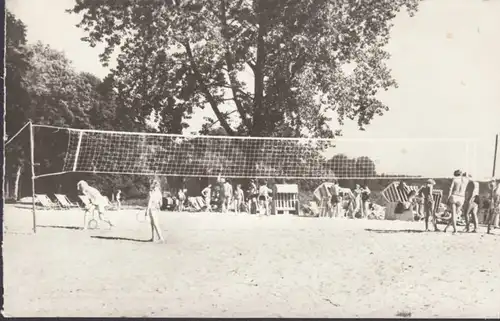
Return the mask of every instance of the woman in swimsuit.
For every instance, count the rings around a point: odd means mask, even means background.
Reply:
[[[462,176],[462,172],[459,170],[454,171],[454,177],[451,184],[449,193],[448,204],[451,210],[451,217],[449,222],[447,226],[445,227],[444,232],[446,232],[448,227],[452,224],[453,229],[453,233],[456,233],[456,216],[459,209],[464,205],[465,199],[465,193],[468,181],[467,177]]]

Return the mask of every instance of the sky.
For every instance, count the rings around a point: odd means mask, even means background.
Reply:
[[[365,131],[359,131],[354,123],[348,123],[343,128],[343,137],[337,145],[337,150],[353,157],[366,155],[375,160],[378,172],[418,174],[428,177],[449,177],[455,169],[462,169],[481,179],[492,176],[495,133],[500,133],[500,38],[500,0],[426,0],[421,3],[419,12],[411,19],[404,11],[395,18],[388,50],[391,56],[388,63],[399,87],[378,95],[391,109],[382,116],[375,118]],[[100,64],[98,57],[104,46],[93,48],[80,40],[86,34],[75,26],[80,20],[78,16],[65,13],[65,9],[71,8],[75,0],[8,0],[5,6],[27,25],[29,42],[41,41],[56,49],[64,51],[77,70],[90,72],[100,77],[106,76],[109,70]],[[203,116],[214,117],[208,108],[194,116],[191,127],[199,129]]]

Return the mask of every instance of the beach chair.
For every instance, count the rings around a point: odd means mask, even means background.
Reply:
[[[58,204],[53,202],[46,194],[35,194],[35,202],[41,204],[41,208],[44,209],[61,209],[61,208]]]
[[[66,195],[60,194],[54,194],[54,195],[61,206],[66,209],[77,208],[79,208],[79,205],[72,202],[69,199]]]

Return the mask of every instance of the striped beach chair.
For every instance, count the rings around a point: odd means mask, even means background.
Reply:
[[[382,195],[387,202],[389,203],[408,202],[408,194],[412,191],[418,192],[421,187],[414,185],[408,185],[400,186],[400,182],[393,182],[382,191]],[[434,189],[433,192],[434,207],[434,211],[438,212],[441,202],[443,195],[443,191],[439,189]]]
[[[72,202],[69,199],[66,195],[60,194],[54,194],[54,195],[59,203],[64,209],[79,208],[79,205]]]
[[[330,195],[328,191],[334,184],[330,182],[326,182],[318,186],[313,193],[314,198],[318,206],[319,216],[327,216],[332,209],[330,205],[331,200]],[[347,188],[340,187],[340,192],[344,194],[344,203],[341,207],[341,211],[350,200],[354,199],[353,193],[351,189]],[[342,212],[341,215],[345,215]]]
[[[333,183],[329,182],[325,182],[320,185],[314,190],[313,195],[316,202],[318,206],[319,217],[327,216],[328,215],[330,210],[331,210],[329,205],[330,203],[330,199],[328,189],[330,189],[333,185]]]

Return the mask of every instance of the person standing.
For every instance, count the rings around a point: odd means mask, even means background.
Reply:
[[[487,221],[487,233],[490,234],[491,230],[491,226],[492,224],[495,228],[497,218],[498,217],[500,216],[500,185],[495,179],[491,180],[489,185],[490,189],[490,207],[488,216]]]
[[[237,184],[236,189],[234,194],[235,204],[235,212],[238,213],[240,212],[241,208],[241,207],[244,203],[244,194],[242,189],[241,188],[241,184]]]
[[[450,220],[444,230],[445,233],[451,224],[453,228],[453,233],[457,233],[456,226],[456,221],[458,210],[464,205],[465,201],[465,193],[468,182],[468,178],[462,176],[462,172],[460,170],[456,170],[453,175],[454,175],[451,183],[449,195],[448,200],[448,204],[451,210],[451,216]]]
[[[434,231],[440,231],[437,226],[437,219],[434,207],[433,191],[435,183],[434,179],[428,179],[426,185],[420,189],[419,194],[423,199],[423,208],[425,220],[425,231],[429,231],[429,218],[432,216]]]
[[[178,199],[179,203],[178,206],[178,210],[179,212],[183,212],[184,210],[184,206],[186,199],[186,190],[181,188],[178,192]]]
[[[105,208],[109,201],[95,188],[90,186],[86,181],[82,180],[77,183],[77,190],[83,193],[89,199],[89,203],[84,213],[84,224],[83,229],[87,229],[87,223],[86,219],[88,214],[91,214],[93,218],[95,211],[97,211],[99,219],[107,223],[110,227],[114,226],[109,218],[106,217],[105,213],[106,209]]]
[[[331,188],[331,205],[332,211],[330,211],[330,213],[329,217],[336,217],[338,216],[340,204],[342,203],[342,197],[340,188],[339,184],[337,180],[334,180],[333,184]]]
[[[369,210],[369,204],[370,196],[371,192],[367,185],[364,185],[361,191],[362,211],[362,217],[365,218],[368,216]]]
[[[269,212],[269,194],[273,192],[272,191],[267,185],[267,181],[263,181],[263,183],[259,188],[259,194],[258,199],[259,197],[259,203],[263,202],[264,203],[263,205],[265,209],[265,214],[267,217],[270,213]]]
[[[362,192],[361,188],[359,184],[356,184],[354,190],[353,189],[354,201],[354,209],[352,213],[352,218],[356,218],[356,214],[359,213],[361,214],[362,203],[361,198],[361,192]]]
[[[120,189],[119,188],[116,194],[117,210],[119,211],[121,208],[121,195],[122,193]]]
[[[248,209],[251,215],[252,214],[256,214],[257,212],[257,207],[258,191],[257,186],[254,179],[251,179],[249,186],[248,193]]]
[[[479,192],[479,182],[472,179],[472,177],[469,173],[468,177],[469,181],[467,185],[466,192],[468,198],[466,206],[464,206],[464,216],[466,224],[465,232],[469,232],[470,228],[470,218],[474,226],[473,233],[477,232],[478,222],[478,213],[480,201]]]
[[[156,235],[158,242],[164,243],[164,239],[159,226],[159,219],[157,214],[160,210],[162,205],[163,199],[163,195],[161,190],[160,183],[156,180],[154,180],[151,185],[149,195],[148,205],[146,211],[146,216],[149,216],[150,220],[151,228],[151,233],[152,235],[150,241],[154,243]]]
[[[233,188],[231,184],[227,179],[226,182],[225,180],[222,187],[223,193],[223,204],[222,206],[223,212],[228,212],[231,205],[233,193]]]

